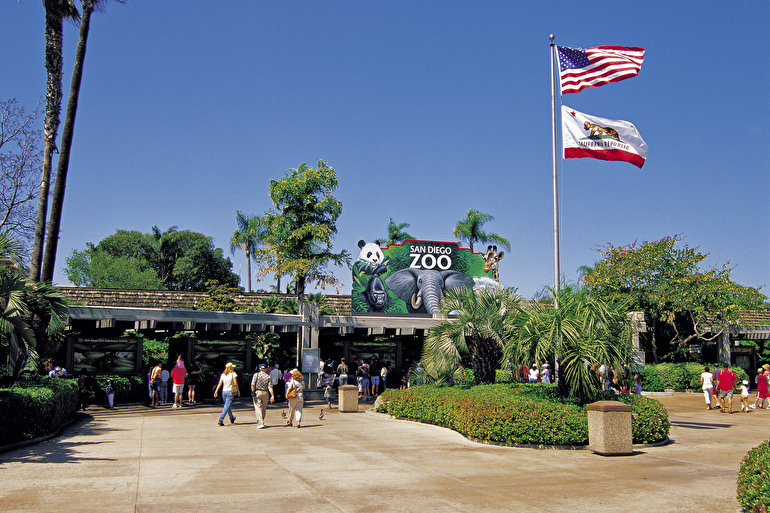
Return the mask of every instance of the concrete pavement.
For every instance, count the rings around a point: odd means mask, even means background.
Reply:
[[[736,496],[736,481],[740,462],[749,450],[770,437],[770,410],[729,414],[705,410],[702,394],[678,393],[671,397],[657,397],[667,408],[672,421],[671,444],[658,447],[636,447],[632,456],[603,457],[584,450],[543,450],[481,445],[446,429],[363,412],[372,405],[362,405],[358,414],[324,409],[325,419],[319,420],[321,401],[306,403],[302,428],[285,427],[280,415],[285,406],[270,406],[266,429],[257,430],[251,400],[241,400],[235,405],[236,423],[216,426],[221,407],[209,404],[182,408],[127,406],[111,410],[93,407],[55,437],[46,441],[0,453],[0,511],[75,511],[79,512],[226,511],[356,512],[467,511],[651,511],[740,512]]]

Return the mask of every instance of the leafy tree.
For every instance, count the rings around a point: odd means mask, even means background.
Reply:
[[[151,234],[121,230],[99,242],[96,246],[91,245],[83,252],[74,251],[65,268],[65,272],[72,283],[94,286],[98,283],[111,288],[120,285],[130,285],[134,288],[164,288],[172,290],[206,291],[206,281],[214,279],[225,286],[238,287],[239,278],[232,270],[232,262],[223,256],[222,249],[214,247],[212,238],[193,231],[178,231],[174,226],[163,232],[153,226]],[[155,280],[148,271],[155,273]]]
[[[453,235],[461,240],[468,241],[469,249],[473,252],[474,242],[480,242],[484,244],[491,242],[504,248],[510,251],[510,242],[505,238],[497,234],[493,233],[488,234],[481,229],[485,223],[494,219],[490,214],[484,213],[470,208],[466,214],[466,218],[458,222],[454,230]]]
[[[651,326],[651,343],[655,361],[672,357],[684,350],[688,344],[697,339],[712,340],[719,336],[730,323],[742,322],[741,310],[762,308],[767,298],[756,289],[737,284],[730,279],[729,261],[724,266],[701,270],[699,264],[709,256],[685,245],[680,248],[676,247],[683,239],[673,236],[650,242],[617,247],[609,245],[600,252],[605,257],[596,264],[590,273],[584,273],[583,281],[592,296],[612,301],[627,299],[632,309],[645,311]],[[663,356],[658,354],[665,347]]]
[[[30,239],[34,232],[35,220],[35,208],[34,201],[37,197],[38,178],[41,168],[42,151],[38,148],[41,138],[41,131],[35,128],[35,124],[41,114],[38,109],[28,115],[23,108],[18,106],[15,98],[0,102],[0,231],[13,235],[19,241]]]
[[[9,361],[13,369],[12,381],[16,381],[23,370],[35,371],[37,364],[38,350],[44,347],[51,353],[60,341],[65,327],[67,315],[67,302],[61,291],[46,282],[34,282],[19,271],[18,265],[21,245],[12,239],[5,233],[0,233],[0,339],[9,349]],[[36,325],[32,324],[33,316],[37,321]]]
[[[448,290],[445,294],[441,306],[441,314],[445,319],[429,331],[426,339],[421,363],[430,375],[438,379],[458,379],[457,367],[467,362],[472,369],[476,383],[494,383],[496,370],[500,367],[503,347],[506,341],[515,333],[521,313],[521,298],[514,290],[492,287],[475,291],[470,288],[459,288]]]
[[[251,271],[251,260],[254,250],[261,241],[262,236],[260,229],[259,216],[254,216],[250,217],[236,210],[236,221],[238,225],[238,229],[233,234],[230,243],[230,250],[233,255],[236,248],[244,250],[247,261],[248,287],[248,292],[252,292]]]
[[[409,228],[410,224],[406,223],[401,223],[397,224],[391,217],[388,226],[388,236],[386,240],[377,239],[375,242],[380,245],[384,245],[399,244],[405,240],[414,239],[416,238],[403,230]]]
[[[331,194],[337,188],[337,174],[325,161],[318,159],[316,170],[304,163],[296,169],[289,169],[283,179],[270,181],[269,192],[274,208],[265,213],[259,220],[265,231],[264,239],[265,247],[256,249],[254,256],[259,268],[259,279],[272,272],[280,276],[292,276],[297,286],[298,302],[303,302],[306,283],[313,282],[322,288],[328,285],[338,288],[341,284],[328,268],[330,264],[337,265],[350,264],[350,254],[344,250],[338,253],[332,252],[332,242],[337,230],[336,222],[342,212],[342,203]]]
[[[72,255],[66,259],[66,265],[64,270],[70,282],[77,286],[85,287],[142,290],[159,290],[163,288],[163,284],[155,270],[151,268],[147,261],[137,257],[123,256],[114,256],[106,251],[98,251],[89,243],[87,249],[82,251],[73,250]]]
[[[29,276],[34,281],[38,281],[41,275],[41,271],[48,205],[48,201],[53,153],[57,151],[55,142],[60,121],[61,101],[62,97],[63,35],[63,20],[68,19],[79,19],[79,14],[72,0],[43,0],[45,11],[45,66],[47,73],[46,98],[46,110],[44,120],[44,129],[45,143],[36,221]]]
[[[100,10],[104,0],[81,0],[82,8],[82,15],[80,19],[79,37],[74,62],[68,101],[62,133],[61,147],[52,197],[51,213],[45,243],[45,249],[41,276],[43,281],[51,281],[53,277],[65,189],[76,114],[90,25],[91,14],[96,10]]]
[[[586,400],[596,392],[597,382],[589,375],[589,366],[595,363],[604,363],[614,368],[627,363],[631,349],[629,325],[625,304],[621,302],[611,303],[589,295],[586,290],[576,291],[570,286],[562,286],[557,290],[551,289],[551,302],[530,302],[525,309],[525,315],[519,317],[517,329],[505,346],[503,353],[504,357],[517,365],[553,361],[558,355],[559,367],[558,383],[561,394]],[[554,308],[553,297],[558,301],[558,308]]]

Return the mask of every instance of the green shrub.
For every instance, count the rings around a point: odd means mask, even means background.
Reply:
[[[507,444],[582,445],[588,444],[588,428],[586,407],[578,403],[577,399],[560,397],[556,386],[551,384],[478,385],[469,389],[455,387],[416,386],[405,390],[388,390],[383,396],[384,404],[377,410],[399,417],[448,427],[470,437]],[[667,410],[656,400],[637,396],[617,396],[613,392],[597,395],[598,400],[620,400],[632,406],[632,413],[636,415],[632,434],[634,443],[647,443],[663,440],[667,437],[670,426]]]
[[[692,389],[697,390],[701,389],[700,375],[704,372],[704,365],[692,362],[686,363],[663,363],[655,365],[647,365],[641,373],[643,390],[648,391],[661,392],[667,389],[680,390]],[[742,380],[748,380],[748,376],[742,368],[738,367],[729,367],[735,373],[739,384]]]
[[[659,401],[645,397],[632,395],[625,395],[617,396],[618,401],[631,405],[632,409],[632,413],[635,417],[632,426],[633,443],[651,443],[665,440],[668,435],[670,428],[670,423],[667,410]]]
[[[138,403],[148,402],[149,398],[149,392],[147,383],[141,378],[136,376],[98,375],[95,379],[98,386],[95,392],[92,402],[95,404],[107,404],[108,401],[106,395],[107,381],[109,378],[113,379],[113,387],[115,391],[115,404]]]
[[[737,484],[737,496],[743,512],[770,512],[770,439],[750,451],[741,463]]]
[[[71,417],[78,409],[78,392],[76,382],[70,379],[53,378],[43,377],[28,385],[9,388],[0,390],[0,446],[42,436],[56,432],[65,420]]]

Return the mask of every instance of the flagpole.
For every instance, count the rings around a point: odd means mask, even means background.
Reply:
[[[553,173],[553,200],[554,222],[554,308],[558,311],[558,301],[560,266],[558,201],[557,160],[557,133],[555,77],[556,46],[554,41],[555,37],[552,33],[550,36],[551,58],[551,86],[552,108],[552,151]],[[558,348],[557,346],[554,356],[554,382],[561,387],[560,365]]]
[[[553,203],[554,225],[553,231],[554,235],[554,290],[558,296],[560,275],[559,223],[558,208],[557,157],[557,119],[556,114],[557,108],[556,104],[555,77],[556,46],[554,41],[555,37],[552,33],[550,36],[551,58],[551,86],[552,108],[552,151],[553,173]],[[555,307],[558,308],[558,305],[555,298]]]

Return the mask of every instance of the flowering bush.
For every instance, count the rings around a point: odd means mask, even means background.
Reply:
[[[468,389],[422,385],[403,390],[389,390],[383,396],[383,405],[377,410],[402,418],[444,426],[457,431],[466,436],[505,444],[584,445],[588,444],[588,425],[586,408],[575,400],[561,398],[555,385],[545,384],[496,384],[478,386]],[[613,394],[600,399],[618,399],[632,406],[632,413],[636,416],[632,430],[634,443],[648,443],[666,439],[670,427],[667,411],[658,401],[638,396],[617,396]]]

